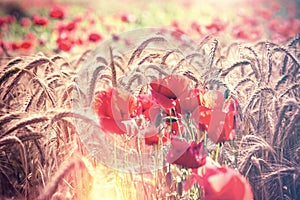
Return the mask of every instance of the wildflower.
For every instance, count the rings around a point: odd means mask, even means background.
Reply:
[[[10,15],[5,15],[7,16],[0,16],[0,27],[6,24],[10,24],[16,21],[16,18],[14,16]]]
[[[206,29],[212,32],[217,32],[222,31],[226,28],[227,24],[219,19],[215,19],[212,23],[206,26]]]
[[[249,200],[253,199],[253,195],[250,184],[248,182],[238,171],[226,166],[219,167],[213,166],[215,167],[205,167],[202,181],[203,181],[202,185],[204,192],[205,199],[215,200],[220,199],[243,200]]]
[[[230,98],[225,101],[223,94],[219,91],[207,91],[203,96],[203,101],[202,105],[198,106],[192,113],[191,118],[195,120],[198,125],[199,131],[207,131],[208,136],[213,142],[218,143],[233,139],[235,135],[236,121],[235,119],[237,114],[237,102]]]
[[[10,48],[13,50],[18,50],[20,47],[20,45],[15,42],[11,42],[10,44]]]
[[[102,91],[97,94],[95,101],[94,107],[99,119],[101,128],[105,132],[120,134],[124,134],[126,132],[126,128],[122,121],[129,120],[132,114],[136,109],[136,99],[130,95],[124,92],[121,92],[115,89],[110,89],[107,91]]]
[[[198,129],[201,131],[207,131],[209,127],[211,119],[211,109],[208,108],[204,106],[198,106],[193,112],[191,116],[191,117],[198,125]]]
[[[137,96],[138,108],[137,113],[138,115],[142,115],[147,119],[148,119],[153,122],[155,119],[158,113],[160,113],[160,111],[161,107],[153,100],[151,95],[139,95]]]
[[[182,40],[184,38],[182,38],[185,34],[185,33],[182,29],[178,28],[174,28],[176,29],[171,32],[171,36],[172,36],[178,40]]]
[[[136,21],[137,19],[135,15],[127,13],[124,13],[120,15],[120,18],[122,22],[131,23]]]
[[[23,49],[28,50],[32,47],[32,43],[29,41],[25,40],[20,43],[20,48]]]
[[[51,18],[58,19],[64,19],[65,14],[63,9],[57,6],[53,6],[55,7],[52,7],[49,13],[49,15]]]
[[[151,91],[152,96],[156,99],[156,101],[166,109],[174,107],[176,104],[175,100],[183,94],[188,88],[190,81],[190,80],[182,76],[176,75],[169,75],[161,79],[157,79],[153,81],[150,83]]]
[[[154,145],[159,143],[159,141],[163,144],[167,142],[169,140],[170,136],[168,133],[164,133],[166,134],[160,136],[159,133],[158,129],[153,125],[151,125],[144,131],[145,144],[148,145]]]
[[[89,40],[89,41],[93,42],[97,42],[102,40],[103,39],[102,35],[101,35],[97,33],[91,33],[88,38]]]
[[[73,21],[70,22],[64,26],[64,29],[68,31],[73,31],[76,27],[76,23]]]
[[[196,22],[192,22],[190,26],[192,30],[193,30],[200,34],[202,33],[201,28],[201,26]]]
[[[203,142],[197,143],[193,141],[193,142],[189,143],[179,139],[175,138],[171,141],[171,146],[169,151],[166,157],[167,162],[174,164],[180,165],[187,168],[198,168],[204,165],[206,161],[206,153],[204,149]]]
[[[204,192],[204,199],[207,200],[230,199],[231,200],[253,200],[253,195],[251,187],[248,181],[238,171],[227,166],[221,166],[217,163],[208,157],[207,156],[205,165],[203,165],[197,169],[193,169],[190,175],[186,181],[184,185],[184,190],[186,191],[190,189],[195,183],[201,186]]]
[[[201,93],[199,89],[197,88],[193,89],[184,91],[178,99],[177,105],[177,110],[183,113],[192,113],[199,105],[200,107],[200,93]]]
[[[42,26],[47,26],[48,24],[48,19],[45,17],[40,16],[36,15],[33,16],[33,21],[35,25]]]
[[[70,40],[66,39],[61,39],[61,38],[57,40],[58,48],[63,51],[66,51],[67,52],[71,50],[72,46],[72,42]]]
[[[26,27],[30,27],[31,25],[31,20],[30,19],[25,17],[26,18],[22,18],[20,21],[21,26]]]

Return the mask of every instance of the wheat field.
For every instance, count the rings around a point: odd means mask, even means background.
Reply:
[[[235,142],[236,160],[228,153],[233,144],[225,143],[220,151],[219,162],[237,166],[238,170],[248,179],[252,187],[255,199],[297,199],[300,195],[300,106],[299,102],[300,94],[300,37],[296,36],[281,44],[277,44],[270,41],[261,41],[254,43],[233,43],[222,46],[217,38],[207,37],[183,59],[171,64],[169,56],[175,52],[154,51],[146,49],[153,43],[162,43],[162,39],[152,38],[143,41],[126,57],[111,53],[109,57],[95,57],[95,51],[88,50],[81,55],[66,58],[60,55],[45,55],[41,53],[29,56],[1,58],[0,90],[0,199],[100,199],[139,199],[160,199],[164,196],[165,170],[160,170],[156,176],[161,177],[158,191],[151,183],[150,177],[154,174],[134,175],[122,173],[105,166],[90,154],[78,135],[76,124],[80,121],[96,128],[100,126],[87,116],[77,113],[73,106],[78,100],[75,94],[82,93],[90,103],[99,83],[119,84],[131,92],[139,92],[140,88],[136,87],[142,79],[137,71],[130,71],[130,65],[143,66],[150,63],[156,74],[163,74],[170,69],[186,76],[198,85],[210,88],[229,88],[233,97],[239,102],[238,127]],[[78,73],[82,65],[87,62],[94,66],[91,72],[92,76],[89,80],[86,91],[80,91],[78,84]],[[164,70],[156,66],[165,62],[169,68]],[[189,70],[189,65],[199,66],[196,71]],[[133,72],[125,78],[121,75]],[[209,56],[204,58],[204,54]]]

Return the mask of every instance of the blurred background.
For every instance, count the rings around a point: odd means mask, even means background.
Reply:
[[[225,45],[233,40],[254,41],[261,39],[268,39],[278,42],[283,41],[292,36],[299,33],[300,27],[299,15],[300,2],[295,0],[245,0],[241,1],[235,0],[220,1],[212,0],[204,1],[190,0],[172,1],[145,0],[137,1],[133,0],[117,1],[106,1],[70,0],[66,1],[60,0],[34,0],[30,1],[16,0],[1,0],[0,5],[0,39],[2,48],[0,55],[13,54],[29,54],[40,51],[52,53],[80,53],[83,49],[87,49],[104,40],[116,37],[119,33],[139,28],[152,27],[166,28],[173,30],[178,34],[186,34],[198,42],[208,35],[220,36],[221,42]]]

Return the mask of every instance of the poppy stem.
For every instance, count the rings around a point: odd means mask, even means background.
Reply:
[[[215,160],[218,164],[218,158],[220,146],[220,142],[219,144],[218,142],[215,154]]]
[[[207,144],[207,132],[205,130],[204,135],[204,147],[206,150]]]
[[[116,138],[116,134],[112,134],[114,135],[114,153],[113,151],[114,157],[114,161],[115,169],[117,169],[117,145]]]

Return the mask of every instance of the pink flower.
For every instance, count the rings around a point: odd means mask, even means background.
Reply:
[[[64,26],[64,29],[68,31],[71,31],[75,29],[76,27],[76,23],[72,21],[70,22]]]
[[[29,41],[24,40],[24,41],[21,42],[20,47],[22,49],[28,50],[32,47],[32,43]]]
[[[5,16],[0,16],[0,26],[4,26],[3,25],[12,23],[16,21],[15,17],[11,15],[7,15]]]
[[[67,38],[61,39],[63,38],[58,38],[56,42],[58,46],[59,49],[63,51],[69,52],[71,49],[73,45],[71,41]]]
[[[19,44],[18,44],[15,42],[11,42],[10,44],[10,48],[13,50],[18,50],[20,48]]]
[[[201,26],[196,22],[192,22],[191,25],[192,30],[193,30],[200,34],[202,33],[201,28]]]
[[[36,15],[33,16],[33,21],[35,25],[42,26],[47,26],[48,24],[48,19],[45,17],[40,16]]]
[[[126,127],[122,122],[130,119],[133,112],[135,112],[137,104],[135,98],[129,94],[119,91],[112,88],[107,91],[102,91],[97,94],[95,98],[94,108],[98,116],[101,128],[105,132],[118,134],[122,134],[126,133]]]
[[[88,38],[89,40],[89,41],[93,42],[97,42],[102,40],[103,38],[103,36],[97,33],[91,33]]]
[[[199,105],[200,107],[200,95],[202,95],[200,90],[198,88],[194,88],[194,89],[184,91],[184,93],[179,97],[177,102],[176,107],[177,112],[184,113],[192,113]]]
[[[177,75],[169,75],[161,79],[159,79],[153,80],[150,84],[151,89],[151,93],[152,95],[156,100],[163,108],[168,109],[174,107],[176,104],[175,100],[183,94],[188,88],[190,81],[190,80],[185,77]]]
[[[152,146],[150,145],[153,145],[158,144],[160,139],[161,144],[162,143],[163,144],[167,142],[169,140],[170,136],[169,134],[165,132],[165,133],[163,136],[161,132],[161,134],[162,136],[159,135],[158,130],[155,126],[151,125],[145,132],[144,130],[145,144]]]
[[[63,9],[57,6],[53,6],[55,7],[52,7],[49,13],[49,16],[55,19],[64,19],[64,16],[65,14]]]
[[[203,177],[203,187],[205,195],[204,198],[206,200],[231,199],[229,200],[249,200],[253,199],[253,195],[250,184],[248,182],[238,171],[233,169],[226,166],[220,167],[206,167]]]
[[[30,27],[32,22],[31,21],[29,18],[22,18],[20,22],[21,26],[26,27]]]
[[[194,142],[189,143],[182,140],[181,140],[174,138],[171,142],[171,147],[166,157],[166,161],[170,163],[180,165],[187,168],[198,168],[204,165],[206,161],[206,153],[204,149],[203,142],[198,143]]]
[[[135,15],[128,13],[124,13],[120,15],[121,22],[122,21],[127,23],[131,23],[136,21],[137,19]]]
[[[206,29],[210,30],[212,32],[217,32],[222,31],[226,28],[227,24],[223,21],[222,21],[219,19],[215,19],[212,23],[206,26]]]

